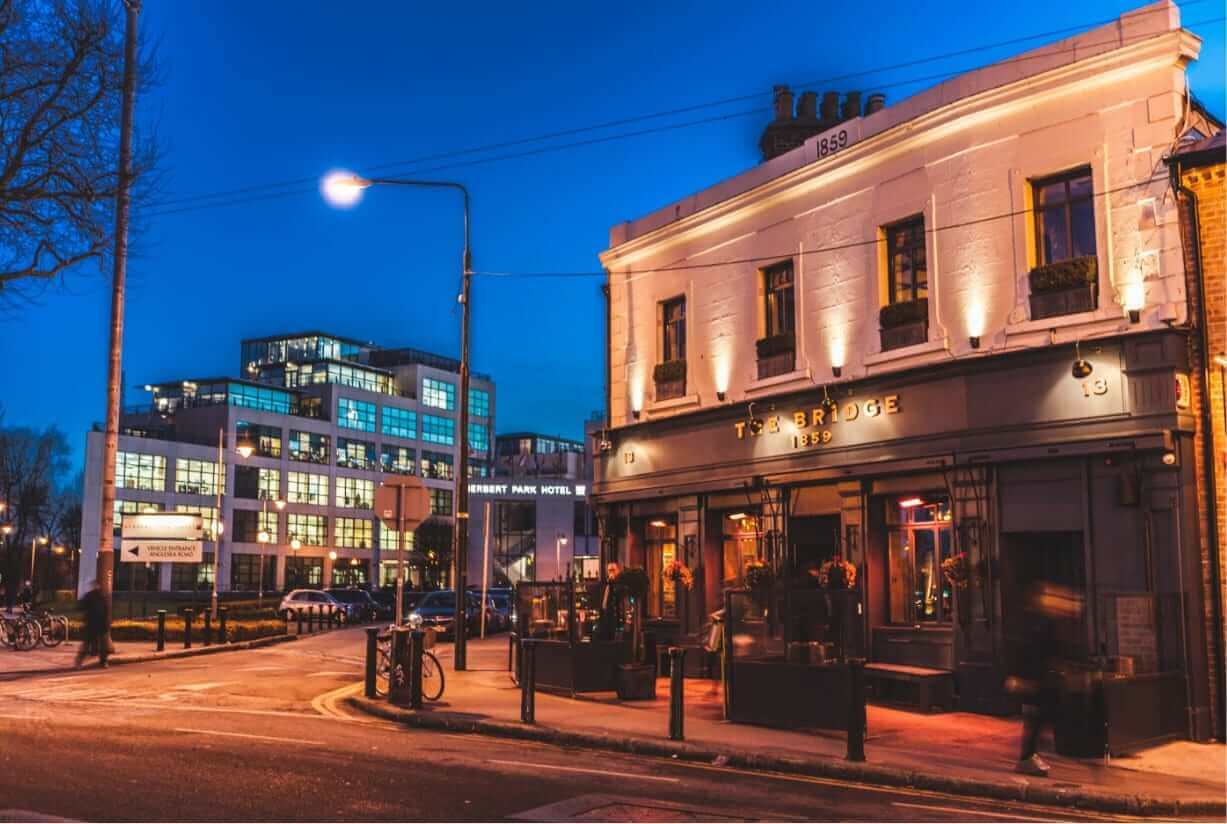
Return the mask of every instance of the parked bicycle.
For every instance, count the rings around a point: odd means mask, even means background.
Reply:
[[[40,641],[47,647],[54,647],[68,639],[69,623],[67,617],[55,614],[46,610],[36,610],[25,613],[40,626]]]
[[[390,631],[379,634],[377,640],[376,679],[376,694],[385,698],[394,686],[399,688],[407,685],[408,669],[404,664],[397,664],[394,668],[392,662],[392,635]],[[444,675],[442,665],[429,649],[433,644],[434,632],[428,631],[422,658],[422,697],[427,700],[435,701],[440,699],[444,690]]]
[[[27,651],[37,646],[42,637],[42,625],[32,616],[24,613],[17,615],[0,615],[0,641],[10,648],[20,651]]]

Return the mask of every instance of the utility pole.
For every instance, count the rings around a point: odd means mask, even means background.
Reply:
[[[456,502],[453,543],[454,582],[456,601],[454,624],[455,630],[453,667],[455,671],[467,670],[467,599],[466,584],[469,513],[468,508],[468,469],[470,450],[468,427],[470,412],[469,398],[470,380],[470,293],[472,262],[469,239],[469,211],[468,192],[464,189],[465,223],[462,287],[460,299],[462,305],[461,334],[460,396],[460,431],[459,470],[456,475]]]
[[[124,0],[125,16],[125,39],[119,148],[119,164],[116,199],[115,243],[113,267],[107,402],[102,469],[103,473],[100,534],[96,570],[96,579],[106,605],[107,623],[106,634],[101,643],[110,646],[109,620],[113,607],[115,466],[118,447],[118,434],[122,385],[122,358],[125,290],[132,178],[132,136],[135,100],[137,49],[137,24],[142,0]]]

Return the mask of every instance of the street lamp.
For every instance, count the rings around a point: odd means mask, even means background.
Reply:
[[[564,580],[566,576],[562,576],[561,557],[561,547],[567,544],[568,540],[565,534],[559,532],[556,537],[556,574],[560,580]]]
[[[353,208],[361,200],[364,190],[374,185],[385,185],[453,189],[463,195],[463,236],[461,303],[460,430],[459,472],[455,473],[453,548],[453,582],[455,593],[454,618],[455,634],[453,664],[456,672],[467,669],[465,618],[466,614],[466,581],[468,522],[469,402],[470,369],[469,364],[470,292],[472,269],[470,237],[470,201],[468,189],[457,182],[378,178],[364,178],[351,172],[336,170],[325,175],[321,182],[321,192],[328,202],[338,208]]]
[[[46,536],[40,536],[32,539],[31,544],[31,561],[30,572],[31,594],[32,601],[35,600],[34,593],[36,592],[35,587],[35,566],[37,550],[38,545],[46,545],[50,542],[50,538]]]
[[[221,537],[224,531],[223,502],[223,494],[226,476],[224,455],[225,425],[219,428],[217,462],[215,476],[216,514],[214,525],[214,552],[210,609],[212,620],[218,620],[218,581],[220,574]],[[254,451],[254,445],[246,436],[236,442],[235,450],[242,458],[248,458]]]

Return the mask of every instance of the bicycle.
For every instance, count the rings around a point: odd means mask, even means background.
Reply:
[[[388,632],[377,637],[376,683],[376,694],[380,697],[386,697],[394,686],[399,689],[407,684],[408,672],[403,664],[392,667],[392,635]],[[422,697],[426,700],[435,701],[440,699],[444,691],[445,681],[443,669],[439,661],[427,648],[422,655]]]
[[[0,642],[13,649],[20,651],[27,651],[37,646],[42,637],[42,627],[40,623],[29,616],[24,614],[16,616],[0,616]]]
[[[33,621],[37,622],[40,628],[40,641],[47,647],[54,647],[67,640],[69,631],[69,622],[65,616],[57,615],[46,610],[39,610],[27,613]]]

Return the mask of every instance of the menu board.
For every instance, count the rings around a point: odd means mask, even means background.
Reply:
[[[1139,673],[1154,672],[1157,668],[1157,646],[1153,598],[1148,595],[1117,595],[1116,600],[1115,619],[1117,647],[1117,654],[1123,657],[1128,656],[1134,658],[1134,672]]]

